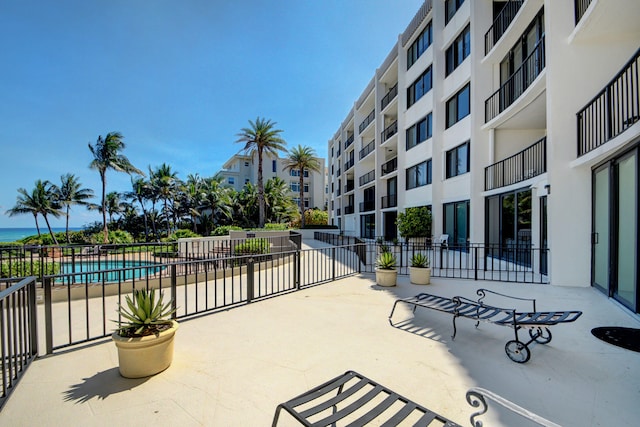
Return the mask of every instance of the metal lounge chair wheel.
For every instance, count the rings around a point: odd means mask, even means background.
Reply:
[[[526,363],[530,358],[530,352],[527,345],[519,341],[511,340],[506,343],[505,347],[505,351],[508,357],[513,361],[517,363]]]
[[[533,329],[529,329],[529,334],[532,340],[534,340],[538,343],[542,344],[546,344],[550,342],[552,338],[552,334],[548,328],[537,327]]]

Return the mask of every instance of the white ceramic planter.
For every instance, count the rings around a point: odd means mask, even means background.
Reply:
[[[168,368],[172,362],[173,356],[173,344],[176,330],[178,329],[178,323],[173,320],[171,328],[162,332],[158,336],[153,335],[136,338],[130,338],[122,337],[115,333],[111,336],[118,350],[119,368],[121,375],[126,378],[140,378],[150,376],[158,373]]]
[[[410,277],[410,282],[417,285],[426,285],[430,284],[431,268],[409,267]]]
[[[397,270],[380,269],[376,268],[375,270],[376,274],[376,283],[381,286],[389,287],[396,286]]]

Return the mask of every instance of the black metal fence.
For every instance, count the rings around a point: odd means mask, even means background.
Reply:
[[[0,410],[38,353],[36,301],[36,277],[27,277],[18,282],[5,281],[6,288],[0,292],[0,367],[2,382],[0,392]]]
[[[524,2],[524,0],[508,0],[500,12],[496,17],[492,25],[485,34],[485,55],[491,50],[506,31]]]
[[[640,84],[639,80],[640,54],[640,49],[638,49],[617,75],[581,110],[577,114],[577,126],[578,142],[577,153],[579,157],[595,149],[620,134],[635,123],[640,120]]]
[[[532,145],[517,153],[485,168],[485,191],[510,185],[536,176],[546,172],[546,136]]]
[[[375,118],[375,107],[364,120],[360,123],[359,128],[359,133],[362,133],[369,125],[369,124],[373,122]]]
[[[397,96],[398,90],[398,85],[397,83],[392,87],[391,87],[387,93],[384,96],[381,101],[381,110],[384,110],[387,105],[389,105],[392,100]]]
[[[359,152],[359,159],[361,160],[368,155],[374,151],[375,147],[375,140],[372,140],[365,146]]]

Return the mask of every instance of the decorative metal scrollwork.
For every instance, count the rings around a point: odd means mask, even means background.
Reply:
[[[466,399],[469,405],[475,408],[481,408],[480,410],[472,414],[470,418],[470,421],[473,427],[481,427],[484,425],[480,419],[476,421],[476,417],[480,416],[486,413],[488,409],[488,406],[484,397],[481,393],[474,389],[470,389],[466,394]]]

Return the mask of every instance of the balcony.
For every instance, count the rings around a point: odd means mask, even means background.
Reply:
[[[359,185],[362,186],[367,184],[375,180],[375,170],[372,170],[367,173],[363,175],[359,178]]]
[[[374,151],[375,147],[375,140],[373,140],[365,146],[359,153],[359,159],[361,160]]]
[[[388,174],[397,170],[397,157],[396,157],[392,159],[391,159],[381,166],[381,176]]]
[[[342,171],[341,168],[338,168],[336,171],[336,177],[339,177],[340,176]]]
[[[575,14],[575,24],[577,25],[588,8],[592,1],[593,0],[574,0]]]
[[[362,133],[369,125],[369,124],[373,122],[375,117],[375,109],[370,112],[370,113],[361,123],[359,126],[359,133]]]
[[[381,134],[381,143],[383,143],[397,133],[398,128],[397,125],[397,120],[396,120],[384,129]]]
[[[368,200],[361,202],[359,205],[359,212],[367,212],[375,210],[375,200]]]
[[[338,187],[335,192],[336,196],[340,196],[342,193],[341,194],[341,189],[342,188]]]
[[[341,208],[338,208],[336,212],[338,217],[339,216],[341,215]]]
[[[350,168],[354,166],[355,162],[355,160],[356,159],[352,158],[346,162],[344,166],[345,172],[349,170]]]
[[[352,214],[354,213],[354,207],[353,205],[349,205],[344,207],[344,211],[345,215]]]
[[[398,90],[398,84],[396,83],[385,95],[382,99],[381,102],[381,110],[384,110],[389,103],[397,96]]]
[[[352,134],[351,136],[346,139],[344,146],[345,150],[353,143],[355,139],[355,135]]]
[[[631,59],[606,87],[599,93],[581,110],[577,114],[578,144],[576,156],[580,157],[602,145],[624,132],[628,128],[640,120],[640,85],[638,78],[640,71],[640,49],[635,52]]]
[[[350,191],[353,191],[355,186],[353,180],[349,180],[345,186],[344,187],[344,192],[346,193]]]
[[[489,53],[502,36],[507,30],[511,23],[514,19],[520,8],[523,4],[525,0],[508,0],[498,15],[489,29],[485,34],[485,55]]]
[[[545,137],[518,153],[485,168],[485,191],[503,187],[526,180],[546,172],[546,137]]]
[[[381,199],[381,209],[396,207],[397,207],[397,195],[393,195],[383,196]]]
[[[501,113],[514,103],[526,90],[540,74],[545,67],[545,38],[543,37],[537,44],[531,54],[527,57],[523,63],[500,88],[489,97],[485,102],[485,123],[490,121]]]

